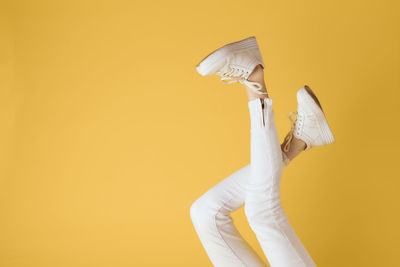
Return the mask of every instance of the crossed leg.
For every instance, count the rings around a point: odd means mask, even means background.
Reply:
[[[265,136],[260,129],[252,132],[251,157],[253,168],[251,164],[242,167],[230,175],[206,192],[191,205],[190,213],[193,224],[202,244],[214,266],[226,267],[247,266],[253,267],[267,266],[240,234],[234,224],[230,214],[244,205],[246,199],[245,212],[250,225],[260,242],[262,248],[271,266],[311,266],[315,265],[291,228],[281,206],[279,189],[281,169],[278,164],[284,167],[288,164],[283,161],[285,154],[275,151],[272,155],[275,159],[274,163],[269,165],[264,162],[265,156],[258,156],[254,153],[271,153],[271,149],[266,147]],[[272,132],[275,127],[273,119],[271,124],[272,108],[270,113],[265,114],[266,122]],[[266,181],[263,173],[275,173],[275,177]],[[286,257],[290,262],[286,265],[279,264]],[[251,173],[261,173],[261,175],[251,179]],[[277,135],[273,140],[275,144],[275,150],[279,149],[276,145]],[[258,109],[258,119],[260,119],[260,110]],[[299,249],[293,249],[293,244]],[[259,157],[261,161],[255,162]],[[286,252],[292,257],[287,257]],[[309,264],[303,263],[303,259]],[[262,143],[259,147],[260,139]],[[256,119],[252,122],[256,123]]]
[[[276,128],[272,106],[273,100],[268,98],[250,100],[248,103],[251,122],[251,153],[250,174],[247,182],[245,186],[245,205],[244,210],[250,226],[257,238],[270,265],[274,267],[307,267],[316,266],[309,254],[297,236],[294,230],[289,223],[288,219],[281,205],[280,192],[280,186],[282,170],[282,153]]]
[[[251,123],[251,163],[234,172],[218,184],[209,190],[192,204],[190,208],[190,213],[193,224],[201,242],[214,266],[228,267],[243,266],[257,267],[266,265],[243,238],[234,226],[230,213],[236,210],[245,204],[245,213],[251,228],[254,232],[271,266],[278,267],[316,266],[308,253],[296,235],[287,218],[281,206],[280,197],[280,182],[282,169],[286,164],[282,162],[282,158],[286,155],[281,152],[272,109],[272,99],[262,99],[249,95],[249,107]],[[301,149],[297,151],[289,151],[288,156],[291,160],[304,148],[304,144],[291,146]],[[263,77],[259,76],[261,82]],[[298,141],[292,139],[293,143]]]

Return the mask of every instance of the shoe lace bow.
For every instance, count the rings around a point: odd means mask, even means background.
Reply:
[[[246,85],[253,91],[258,94],[268,94],[265,92],[261,92],[262,87],[263,87],[260,83],[249,81],[247,80],[249,73],[249,72],[243,69],[235,68],[236,67],[231,67],[229,71],[224,73],[220,73],[221,77],[222,75],[221,81],[225,83],[230,83],[239,82]]]
[[[284,146],[283,145],[283,150],[284,152],[288,152],[290,147],[290,144],[293,137],[293,133],[294,133],[296,123],[298,116],[297,112],[290,112],[288,117],[291,122],[291,128],[289,132],[286,136],[283,142]],[[292,119],[292,116],[295,115],[295,119]]]

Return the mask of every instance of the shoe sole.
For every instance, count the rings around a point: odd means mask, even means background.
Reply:
[[[308,94],[319,107],[320,108],[322,112],[323,118],[322,122],[320,122],[318,123],[320,131],[321,131],[321,136],[322,136],[325,143],[328,144],[335,142],[335,139],[331,130],[329,126],[325,115],[319,100],[318,99],[315,94],[311,89],[311,88],[306,85],[302,88],[304,88]]]
[[[222,67],[226,60],[226,56],[233,52],[241,51],[253,48],[259,48],[258,44],[255,37],[252,36],[245,39],[235,42],[227,44],[219,48],[212,52],[203,59],[196,65],[196,69],[200,74],[204,76],[213,74],[214,69],[218,69],[218,67]]]

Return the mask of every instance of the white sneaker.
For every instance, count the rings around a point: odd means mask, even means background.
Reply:
[[[283,151],[286,152],[289,150],[290,142],[293,135],[297,138],[300,139],[306,143],[305,151],[312,147],[325,145],[333,143],[335,140],[318,99],[310,88],[306,85],[297,91],[297,100],[298,104],[295,122],[289,117],[292,122],[292,129],[285,138]]]
[[[268,94],[265,92],[261,92],[262,86],[260,83],[248,81],[248,77],[257,65],[261,64],[264,69],[264,65],[256,38],[253,36],[236,42],[230,43],[214,51],[203,59],[196,67],[196,70],[203,76],[216,74],[222,77],[221,80],[226,83],[239,82],[246,85],[257,94]]]

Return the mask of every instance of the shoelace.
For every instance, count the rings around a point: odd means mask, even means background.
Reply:
[[[297,112],[290,112],[288,117],[291,122],[291,128],[289,132],[286,136],[283,143],[284,143],[283,151],[286,152],[290,151],[289,150],[291,141],[293,137],[293,133],[295,129],[295,124],[297,120]],[[295,115],[295,119],[293,121],[292,116],[293,115]]]
[[[243,71],[245,70],[235,68],[231,68],[231,70],[225,73],[221,73],[220,75],[222,76],[221,81],[225,83],[230,83],[239,82],[246,85],[253,91],[258,94],[268,94],[265,92],[261,92],[262,86],[260,83],[248,81],[245,77],[248,73],[249,72]]]

